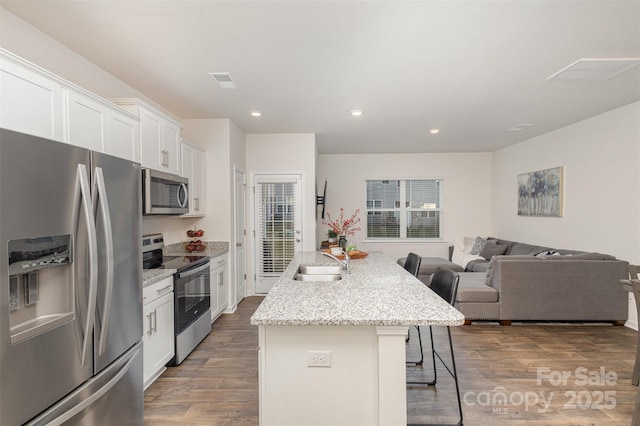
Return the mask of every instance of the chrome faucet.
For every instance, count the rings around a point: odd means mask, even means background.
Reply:
[[[344,261],[339,259],[335,256],[329,253],[322,251],[321,250],[321,255],[324,255],[333,259],[345,266],[347,276],[348,275],[350,274],[350,258],[348,254],[344,249],[343,253],[345,257]]]

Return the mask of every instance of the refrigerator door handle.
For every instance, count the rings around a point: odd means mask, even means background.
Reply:
[[[93,342],[93,330],[95,310],[97,301],[97,287],[98,275],[97,252],[97,236],[91,201],[89,180],[85,164],[78,164],[77,173],[77,182],[74,205],[78,207],[74,211],[73,223],[75,227],[74,233],[77,237],[79,222],[79,213],[80,207],[84,212],[84,217],[87,224],[88,232],[89,264],[89,290],[86,314],[86,319],[82,331],[81,362],[83,366],[86,365],[89,347]]]
[[[99,355],[102,355],[106,349],[108,331],[110,318],[114,279],[113,237],[108,199],[107,197],[105,181],[102,168],[96,166],[95,173],[94,197],[93,202],[95,211],[96,204],[99,206],[103,219],[104,224],[103,229],[106,248],[106,281],[105,296],[102,315],[100,323],[100,329],[98,345]]]

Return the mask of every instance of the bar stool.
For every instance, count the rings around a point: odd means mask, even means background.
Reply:
[[[407,256],[403,267],[411,274],[417,278],[422,260],[421,256],[411,252]],[[407,336],[405,340],[407,343],[410,339],[410,330],[408,330]],[[415,365],[422,365],[422,347],[420,344],[421,352],[421,359],[420,364]]]
[[[458,405],[459,419],[456,423],[450,424],[446,424],[446,426],[452,425],[459,426],[463,425],[463,416],[454,351],[450,328],[448,325],[447,330],[452,363],[450,368],[447,364],[435,349],[433,335],[433,326],[429,327],[431,342],[432,356],[434,376],[433,380],[425,382],[411,381],[407,382],[408,385],[435,385],[437,382],[436,357],[438,358],[445,368],[454,379]],[[453,306],[455,302],[458,288],[459,278],[458,273],[448,269],[441,268],[437,268],[432,277],[429,288]],[[420,345],[422,355],[422,343],[421,339],[420,328],[417,326]],[[440,424],[440,426],[445,426],[445,424]],[[415,426],[418,424],[411,424]]]

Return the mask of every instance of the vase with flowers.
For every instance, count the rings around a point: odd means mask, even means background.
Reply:
[[[327,211],[327,221],[323,221],[322,224],[329,226],[330,230],[334,232],[338,237],[339,244],[342,249],[346,251],[347,240],[347,236],[355,236],[355,232],[362,229],[357,225],[360,221],[359,215],[360,211],[358,208],[351,216],[345,218],[345,213],[344,208],[339,208],[340,214],[335,220],[331,218],[331,214]]]

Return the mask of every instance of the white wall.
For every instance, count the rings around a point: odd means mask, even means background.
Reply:
[[[493,235],[506,239],[554,247],[607,253],[636,264],[640,262],[640,101],[631,104],[504,149],[495,152],[493,159],[493,204],[492,225]],[[517,215],[517,174],[545,169],[558,166],[564,167],[564,215],[560,218],[521,217]],[[629,316],[635,320],[635,308]]]
[[[141,98],[171,115],[173,114],[142,93],[133,88],[75,52],[29,24],[9,11],[0,7],[0,46],[25,59],[71,82],[104,98]]]
[[[251,194],[252,180],[252,175],[263,173],[281,174],[290,173],[303,175],[302,200],[303,251],[316,250],[316,226],[315,213],[316,191],[315,187],[316,165],[316,143],[314,134],[246,134],[246,176],[248,193]],[[247,243],[248,251],[247,262],[248,294],[255,292],[255,284],[253,276],[255,270],[253,249],[255,242],[252,235],[253,225],[252,205],[250,201],[247,205],[249,212],[248,218],[249,222]]]
[[[206,216],[200,220],[199,225],[205,232],[205,240],[214,241],[229,241],[231,233],[230,229],[231,217],[230,208],[231,200],[229,168],[230,156],[230,119],[188,119],[183,121],[183,137],[198,146],[205,151],[206,159],[206,175],[205,182],[206,204]]]
[[[317,178],[319,188],[327,178],[326,210],[335,217],[342,206],[349,214],[360,208],[361,229],[350,241],[355,242],[359,249],[368,252],[381,250],[393,258],[403,257],[412,250],[422,256],[448,258],[448,245],[453,245],[456,238],[467,236],[488,236],[491,232],[491,177],[492,157],[491,153],[439,153],[437,154],[350,154],[346,155],[330,154],[320,154]],[[403,243],[387,242],[364,242],[366,233],[366,193],[365,180],[378,178],[444,178],[444,198],[443,202],[445,227],[445,240],[440,243],[430,243],[418,242]],[[328,227],[318,218],[318,241],[325,240]]]

